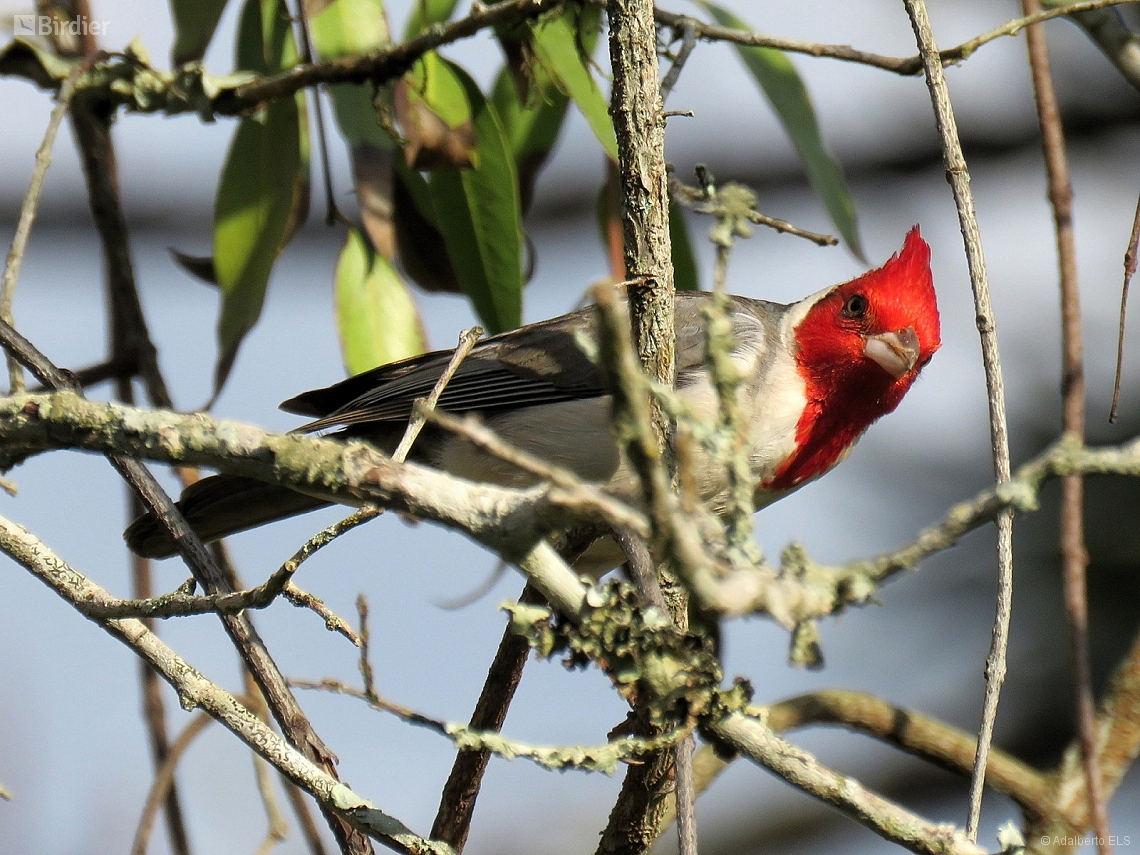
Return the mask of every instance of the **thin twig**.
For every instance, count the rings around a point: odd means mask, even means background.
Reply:
[[[991,440],[995,477],[999,485],[1009,481],[1011,469],[1003,383],[993,310],[968,172],[942,67],[926,10],[925,0],[903,0],[919,45],[942,145],[948,180],[952,187],[964,241],[974,298],[976,321],[980,336],[988,395]],[[997,516],[997,547],[999,587],[991,647],[986,663],[986,689],[974,773],[971,783],[967,837],[976,842],[987,758],[1002,684],[1005,678],[1013,579],[1012,538],[1012,511],[1006,511]]]
[[[328,526],[308,539],[282,566],[278,573],[293,575],[305,561],[318,551],[349,531],[379,516],[383,511],[372,505],[365,505],[347,517]],[[476,326],[462,332],[457,346],[448,364],[426,399],[426,406],[430,409],[434,407],[457,369],[483,332],[481,327]],[[415,411],[392,457],[396,462],[403,462],[425,423],[425,417]]]
[[[660,87],[661,100],[663,104],[668,100],[669,95],[679,79],[682,70],[696,46],[696,34],[695,21],[690,18],[685,18],[677,29],[680,31],[681,47],[673,59],[669,70],[661,82]]]
[[[783,739],[759,719],[733,712],[707,728],[717,737],[793,785],[830,804],[881,836],[914,852],[926,855],[982,855],[985,851],[951,825],[932,823],[870,791],[853,779],[828,769],[813,756]]]
[[[256,786],[266,814],[268,828],[258,853],[267,853],[279,842],[287,836],[288,826],[281,814],[273,787],[273,778],[269,773],[269,765],[257,753],[252,753]],[[265,724],[270,725],[270,714],[264,696],[259,690],[251,673],[245,668],[242,675],[246,696],[243,703]],[[291,789],[295,786],[286,782],[286,787]],[[221,551],[222,547],[215,545],[215,551]]]
[[[414,410],[405,432],[392,456],[393,460],[400,462],[404,461],[425,424],[429,413],[436,407],[441,396],[457,370],[483,334],[483,328],[476,326],[465,330],[461,333],[456,347],[447,365],[426,399],[422,408]]]
[[[920,712],[897,706],[869,693],[847,690],[821,690],[779,701],[770,705],[749,707],[748,714],[762,720],[775,733],[784,735],[807,728],[820,726],[841,727],[873,738],[942,768],[967,777],[971,774],[976,748],[975,735]],[[991,753],[986,779],[987,786],[1007,796],[1018,804],[1027,818],[1037,822],[1057,813],[1053,777],[996,748]],[[702,748],[695,758],[697,793],[704,793],[734,759],[718,758],[712,745]],[[674,820],[671,813],[664,818],[662,830]]]
[[[1059,262],[1062,330],[1062,398],[1064,431],[1083,441],[1085,434],[1085,388],[1079,286],[1073,224],[1072,194],[1063,128],[1051,71],[1045,34],[1040,24],[1027,28],[1026,36],[1048,181],[1048,197],[1052,208]],[[1061,479],[1060,542],[1065,606],[1068,620],[1073,691],[1097,850],[1100,855],[1111,854],[1107,808],[1102,788],[1097,751],[1096,716],[1089,651],[1086,576],[1088,561],[1083,522],[1084,506],[1084,483],[1081,474],[1070,474]],[[1028,16],[1041,10],[1040,0],[1022,0],[1022,9]]]
[[[204,712],[200,712],[193,716],[175,740],[167,746],[166,755],[161,765],[157,768],[141,813],[130,852],[134,855],[145,855],[155,819],[159,810],[166,801],[169,793],[174,784],[174,776],[181,759],[194,740],[214,720]]]
[[[299,65],[272,77],[257,80],[222,93],[214,100],[214,110],[223,115],[239,115],[262,103],[289,95],[317,84],[373,82],[379,84],[403,75],[421,56],[444,45],[470,37],[485,29],[532,19],[563,4],[566,0],[509,0],[493,5],[477,5],[469,15],[444,25],[430,28],[416,38],[384,50],[323,61],[313,65]]]
[[[710,24],[680,14],[657,9],[654,14],[658,23],[679,30],[691,22],[696,38],[710,41],[722,41],[749,46],[774,48],[783,51],[862,64],[903,75],[917,75],[924,69],[921,55],[906,57],[892,57],[856,49],[847,45],[826,44],[769,36],[753,31],[741,30]],[[954,64],[966,59],[982,46],[1001,37],[1014,36],[1029,25],[1059,17],[1077,14],[1081,12],[1137,2],[1137,0],[1089,0],[1026,17],[1013,19],[957,46],[938,52],[943,64]]]
[[[370,700],[377,697],[374,681],[374,673],[370,658],[370,632],[368,624],[369,610],[367,598],[361,592],[357,597],[356,602],[359,624],[358,636],[360,640],[359,649],[358,667],[361,675],[365,696]]]
[[[310,102],[315,118],[322,182],[325,195],[326,209],[325,224],[330,227],[338,221],[339,211],[336,204],[331,165],[328,150],[328,141],[324,118],[322,93],[320,87],[313,87]],[[299,0],[294,18],[300,38],[301,54],[302,63],[310,65],[314,62],[306,4]]]
[[[429,729],[451,740],[461,749],[488,750],[509,759],[525,758],[545,768],[563,770],[573,769],[611,773],[619,763],[637,759],[676,745],[689,734],[688,728],[680,727],[647,739],[634,736],[619,737],[599,746],[537,746],[503,737],[496,730],[480,731],[463,724],[446,722],[376,696],[370,697],[362,690],[331,678],[318,681],[291,680],[290,684],[297,688],[331,692],[364,701],[375,710],[389,713],[408,723]]]
[[[1109,417],[1109,423],[1115,423],[1118,416],[1118,408],[1123,369],[1126,311],[1130,283],[1137,268],[1137,248],[1140,241],[1140,198],[1138,198],[1131,232],[1124,259],[1124,275],[1120,306],[1117,351],[1117,357],[1112,400]]]
[[[677,808],[677,822],[679,855],[698,855],[698,843],[695,810],[696,792],[693,767],[693,758],[695,747],[695,739],[690,735],[674,748],[675,779],[676,777],[675,796]]]
[[[481,784],[492,753],[484,750],[459,750],[443,789],[430,837],[448,842],[459,852],[465,846]],[[497,732],[501,729],[520,682],[530,651],[529,642],[508,624],[499,643],[468,725],[471,730]],[[558,553],[571,566],[597,538],[597,526],[585,526],[575,532],[568,533],[559,538]],[[528,582],[518,598],[518,603],[524,605],[542,605],[547,602],[536,586]]]
[[[705,165],[698,164],[696,168],[702,187],[693,187],[685,184],[671,175],[669,186],[671,197],[674,201],[697,212],[715,217],[718,221],[718,228],[714,232],[713,241],[719,245],[725,241],[716,236],[723,232],[726,237],[748,237],[752,235],[746,223],[753,223],[807,239],[819,246],[835,246],[839,242],[834,236],[807,231],[782,220],[768,216],[756,210],[756,192],[746,185],[733,181],[717,186]]]
[[[290,781],[287,776],[281,774],[281,779],[283,783],[286,795],[301,830],[301,835],[311,855],[325,855],[325,847],[317,824],[314,819],[303,790]]]
[[[0,283],[0,320],[14,326],[12,311],[16,285],[30,235],[37,213],[45,176],[50,163],[53,146],[60,126],[69,108],[76,89],[76,83],[85,68],[85,64],[79,64],[73,69],[61,87],[41,143],[35,155],[35,164],[22,205]],[[7,356],[10,394],[22,394],[25,388],[23,370],[13,355]]]
[[[361,644],[361,640],[348,622],[338,615],[319,598],[295,585],[290,581],[285,584],[282,589],[282,596],[294,606],[312,611],[323,619],[327,630],[340,634],[358,648]]]

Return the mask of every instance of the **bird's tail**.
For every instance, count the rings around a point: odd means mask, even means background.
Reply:
[[[203,541],[211,542],[238,532],[329,505],[328,501],[251,478],[221,474],[202,479],[186,489],[177,504],[190,526]],[[164,558],[175,554],[176,548],[172,537],[152,514],[144,514],[132,522],[123,534],[128,546],[136,554],[149,558]]]

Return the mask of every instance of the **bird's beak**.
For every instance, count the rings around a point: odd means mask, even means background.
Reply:
[[[918,338],[912,326],[900,330],[867,337],[863,354],[876,363],[897,380],[913,369],[919,357],[920,348]]]

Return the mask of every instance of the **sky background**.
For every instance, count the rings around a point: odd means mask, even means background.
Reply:
[[[923,81],[834,61],[795,57],[816,104],[827,143],[848,170],[868,258],[879,265],[917,222],[930,243],[943,320],[943,348],[897,412],[873,428],[842,468],[757,516],[757,536],[770,556],[797,539],[819,560],[838,562],[897,547],[990,481],[986,405],[968,276]],[[150,779],[134,658],[14,564],[0,560],[0,781],[16,798],[0,807],[0,849],[18,853],[101,853],[127,850]],[[971,167],[1004,361],[1016,465],[1038,451],[1059,426],[1059,316],[1052,231],[1022,39],[1001,39],[947,73]],[[880,603],[821,623],[826,669],[808,674],[786,666],[786,633],[759,618],[730,625],[725,640],[727,674],[749,676],[762,703],[823,687],[859,688],[974,731],[978,722],[995,587],[991,529],[884,587]],[[504,625],[496,605],[523,587],[518,573],[508,571],[485,597],[459,611],[440,608],[481,585],[496,559],[459,536],[388,516],[346,537],[309,561],[296,581],[348,617],[359,591],[369,597],[378,688],[385,697],[446,720],[466,720]],[[232,129],[187,117],[123,116],[114,131],[142,299],[176,405],[191,410],[208,399],[214,358],[215,293],[174,267],[167,250],[209,253],[212,198]],[[1121,424],[1107,426],[1122,261],[1139,185],[1140,98],[1074,26],[1058,20],[1047,31],[1071,139],[1092,435],[1114,443],[1135,435],[1140,412],[1136,346],[1129,346]],[[343,234],[322,226],[317,193],[309,225],[278,262],[261,322],[246,342],[214,414],[286,431],[298,422],[275,408],[281,399],[343,377],[332,313],[331,273]],[[696,115],[669,122],[666,156],[686,178],[696,162],[759,188],[762,211],[819,232],[830,227],[770,109],[726,46],[700,44],[668,104]],[[98,243],[91,227],[79,165],[66,130],[60,137],[15,303],[17,327],[59,365],[75,368],[100,362],[106,350]],[[998,724],[998,743],[1045,765],[1069,734],[1064,624],[1056,580],[1056,528],[1048,494],[1043,512],[1017,526],[1018,588],[1009,678]],[[101,458],[61,452],[37,458],[14,472],[19,498],[0,497],[0,513],[25,525],[77,568],[117,594],[128,596],[123,489]],[[305,692],[301,699],[353,787],[420,833],[427,833],[453,755],[449,743],[341,698]],[[524,306],[528,321],[554,316],[576,305],[585,287],[608,274],[592,215],[603,159],[585,123],[573,112],[528,224],[538,263]],[[524,762],[492,763],[467,852],[591,852],[621,777],[544,772]],[[699,804],[703,851],[883,852],[895,849],[747,763],[737,762]],[[248,757],[229,734],[214,725],[197,741],[178,776],[196,852],[253,852],[263,831]],[[597,671],[568,673],[557,663],[533,662],[505,727],[511,737],[538,743],[600,743],[626,711]],[[764,32],[904,56],[915,52],[902,4],[873,1],[736,2],[727,4]],[[794,738],[825,761],[937,820],[964,823],[966,784],[862,737],[817,729]],[[733,252],[729,282],[732,292],[786,303],[864,270],[852,255],[761,230]],[[356,680],[356,652],[311,614],[277,603],[254,618],[287,676]],[[23,81],[0,80],[6,122],[0,137],[0,227],[8,241],[51,105],[47,96]],[[232,555],[247,582],[263,580],[313,531],[339,517],[333,509],[233,538]],[[210,678],[235,691],[240,687],[234,656],[215,618],[201,617],[162,624],[162,637]],[[1134,568],[1135,491],[1102,492],[1098,481],[1090,501],[1090,530],[1108,566]],[[121,48],[137,35],[158,65],[165,65],[171,38],[165,3],[104,2],[94,12],[109,23],[104,47]],[[939,45],[955,45],[1016,15],[1016,4],[941,0],[930,5]],[[1097,650],[1108,662],[1137,630],[1134,587],[1094,599]],[[461,298],[419,295],[432,347],[448,347],[474,319]],[[1113,805],[1113,830],[1140,846],[1140,782],[1134,773]],[[446,51],[486,84],[498,65],[497,47],[475,38]],[[234,13],[231,9],[206,61],[218,73],[231,67]],[[1010,802],[988,796],[981,840],[992,847],[997,826],[1017,814]],[[186,569],[169,560],[156,567],[156,582],[166,590],[184,581]],[[351,205],[345,155],[333,140],[338,197]],[[710,223],[693,219],[707,283],[712,255],[700,240]],[[188,720],[168,691],[172,730]],[[401,28],[408,4],[392,3],[393,25]],[[295,829],[281,853],[305,851]],[[169,851],[159,827],[150,851]]]

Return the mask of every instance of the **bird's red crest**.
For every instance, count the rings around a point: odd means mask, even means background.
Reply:
[[[786,490],[824,473],[837,463],[872,422],[894,410],[941,343],[938,308],[930,268],[930,249],[916,225],[907,235],[902,250],[891,257],[884,265],[827,291],[812,303],[795,329],[796,363],[804,382],[807,405],[797,428],[797,450],[782,465],[769,487]],[[906,370],[893,376],[868,356],[867,342],[878,335],[910,332],[916,348]]]

